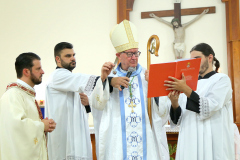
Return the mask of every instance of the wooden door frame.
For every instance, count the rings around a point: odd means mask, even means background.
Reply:
[[[226,17],[226,26],[227,42],[226,40],[227,45],[227,49],[228,69],[228,74],[230,78],[232,83],[233,93],[233,105],[234,121],[237,125],[240,130],[240,100],[239,102],[240,94],[240,34],[239,13],[239,0],[222,0],[223,3],[225,3]]]

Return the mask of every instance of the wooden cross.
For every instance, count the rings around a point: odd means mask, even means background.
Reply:
[[[210,7],[194,8],[185,9],[181,9],[181,3],[174,3],[174,10],[170,10],[156,11],[141,12],[141,19],[149,18],[153,18],[149,16],[150,13],[154,13],[156,16],[161,17],[169,17],[174,16],[174,18],[178,18],[180,23],[181,23],[181,15],[197,15],[202,13],[205,9],[209,9],[208,13],[207,14],[211,13],[215,13],[215,8],[214,6]]]
[[[136,107],[136,103],[135,105],[133,102],[132,100],[131,103],[127,106],[132,108],[132,114],[134,112],[133,109],[134,108]]]

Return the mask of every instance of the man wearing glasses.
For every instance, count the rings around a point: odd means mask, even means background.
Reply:
[[[169,160],[168,148],[165,131],[163,125],[167,122],[168,112],[167,103],[167,98],[160,98],[159,102],[160,106],[153,100],[152,102],[154,110],[152,115],[153,119],[153,127],[151,128],[147,111],[147,89],[148,85],[147,78],[145,80],[145,75],[146,69],[141,66],[138,62],[139,57],[141,52],[138,49],[138,40],[136,27],[130,21],[125,20],[113,28],[110,34],[111,41],[117,52],[116,55],[121,62],[117,67],[115,76],[111,71],[113,64],[109,62],[104,64],[109,70],[102,70],[101,80],[108,82],[107,76],[114,77],[111,81],[111,85],[117,88],[110,88],[110,93],[108,83],[103,90],[102,81],[97,81],[96,86],[92,94],[91,100],[92,112],[94,119],[94,125],[96,140],[96,145],[97,155],[99,160],[121,160],[125,159],[160,160]],[[131,76],[126,77],[130,71],[129,68],[131,68]],[[121,89],[120,85],[126,87]]]

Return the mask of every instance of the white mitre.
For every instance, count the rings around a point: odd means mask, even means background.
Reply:
[[[112,42],[112,43],[115,48],[117,52],[117,53],[125,51],[130,49],[137,48],[138,48],[138,38],[136,26],[134,24],[127,20],[123,20],[122,22],[118,24],[111,30],[110,34],[110,38]]]

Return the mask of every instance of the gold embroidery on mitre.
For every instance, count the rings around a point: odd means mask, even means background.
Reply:
[[[115,47],[116,51],[119,52],[125,51],[129,49],[136,48],[138,48],[138,42],[134,42],[132,43],[128,43]]]
[[[129,21],[125,20],[123,22],[126,33],[129,41],[129,43],[131,43],[135,42],[133,36]]]
[[[96,95],[96,99],[100,106],[102,103],[100,100],[100,96],[98,95]]]
[[[34,138],[34,144],[36,145],[38,143],[38,139],[36,138]]]
[[[138,48],[138,42],[135,42],[132,31],[130,24],[128,20],[124,20],[123,22],[126,33],[126,34],[128,38],[129,43],[124,44],[119,46],[116,46],[115,48],[117,52],[121,52],[126,50],[134,48]]]

